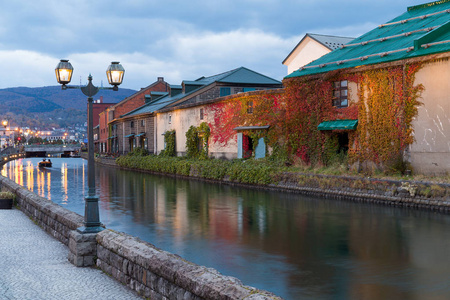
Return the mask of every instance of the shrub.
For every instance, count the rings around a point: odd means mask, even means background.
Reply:
[[[13,199],[15,198],[15,194],[11,192],[7,191],[3,192],[0,192],[0,199]]]
[[[242,183],[257,184],[266,184],[275,183],[277,177],[276,174],[281,170],[269,161],[263,160],[255,160],[251,159],[246,161],[240,160],[227,161],[215,159],[188,159],[180,157],[171,157],[150,155],[144,156],[127,155],[120,157],[116,160],[117,164],[122,167],[158,172],[188,176],[190,175],[208,179],[223,180],[228,176],[230,180]]]
[[[198,150],[199,145],[198,128],[194,126],[190,126],[189,130],[186,133],[186,154],[188,158],[194,158],[198,157],[199,153],[199,148]]]
[[[135,149],[127,154],[129,156],[147,156],[149,153],[146,149],[142,148],[135,148]]]
[[[172,131],[166,131],[164,134],[165,148],[162,152],[161,150],[160,156],[172,157],[176,156],[176,145],[175,130],[170,130]]]

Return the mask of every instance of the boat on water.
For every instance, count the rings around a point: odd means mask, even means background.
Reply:
[[[52,162],[49,160],[43,160],[44,161],[40,161],[38,164],[39,167],[43,168],[48,167],[52,167]]]
[[[77,152],[79,151],[73,151],[75,152],[71,152],[70,155],[71,158],[78,158],[82,156]]]

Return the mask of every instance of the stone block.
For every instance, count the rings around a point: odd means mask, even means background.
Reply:
[[[152,290],[156,290],[158,282],[158,277],[153,273],[147,270],[146,273],[147,273],[146,278],[146,285],[152,289]]]
[[[164,297],[159,293],[153,290],[151,290],[151,291],[150,295],[151,294],[149,298],[153,300],[164,300],[167,298],[165,297]]]
[[[124,258],[123,261],[122,268],[122,272],[123,272],[128,275],[128,267],[129,263],[130,263],[128,259]]]
[[[111,274],[110,274],[113,278],[117,279],[119,278],[119,274],[117,269],[115,267],[111,267]]]
[[[84,262],[83,257],[79,256],[77,256],[69,252],[68,257],[69,262],[70,262],[77,267],[84,267]]]
[[[155,290],[163,296],[168,297],[169,297],[171,288],[172,288],[172,284],[168,281],[165,279],[161,277],[158,277],[157,284]]]
[[[69,249],[71,254],[73,254],[69,256],[69,261],[78,267],[85,267],[94,265],[94,260],[97,255],[97,248],[96,235],[95,233],[83,234],[75,230],[72,230],[69,235]]]
[[[185,299],[186,291],[183,289],[174,285],[173,285],[169,292],[168,298],[171,299]]]
[[[83,256],[83,267],[92,266],[96,265],[95,264],[95,256]]]
[[[112,265],[116,268],[121,270],[122,268],[123,263],[124,259],[119,255],[115,254],[114,257],[114,258],[111,262]]]

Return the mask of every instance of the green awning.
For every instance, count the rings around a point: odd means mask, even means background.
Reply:
[[[125,138],[134,137],[134,134],[128,134],[130,135],[126,135]]]
[[[145,135],[146,133],[145,132],[143,133],[137,134],[136,137],[139,137]]]
[[[334,121],[327,121],[323,122],[318,125],[318,130],[355,130],[357,126],[358,122],[358,120],[336,120]]]

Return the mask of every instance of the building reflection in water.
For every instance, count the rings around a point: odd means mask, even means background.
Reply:
[[[450,299],[450,261],[447,256],[450,245],[450,216],[420,211],[313,198],[294,194],[254,190],[153,175],[98,166],[96,170],[97,193],[100,199],[101,220],[109,228],[136,236],[157,246],[198,264],[215,268],[224,274],[237,277],[246,284],[269,290],[287,299]],[[80,214],[84,213],[85,163],[75,166],[78,160],[68,160],[52,176],[52,200]],[[27,163],[25,186],[32,187],[30,183],[40,170]],[[21,168],[10,165],[1,174],[21,181],[20,176],[15,175]],[[59,200],[59,190],[63,196]],[[50,178],[47,174],[47,186]]]
[[[31,161],[27,161],[26,168],[26,175],[27,185],[26,185],[28,190],[33,191],[34,183],[34,167]]]
[[[12,161],[6,164],[1,171],[2,175],[11,179],[40,196],[64,206],[68,204],[73,189],[81,193],[80,197],[76,196],[72,198],[79,198],[84,200],[85,176],[85,163],[81,160],[71,160],[76,164],[71,165],[60,158],[53,158],[53,168],[39,168],[38,164],[41,158],[29,158]],[[78,182],[83,183],[78,187]],[[57,197],[53,198],[56,193]]]
[[[67,163],[62,163],[61,166],[61,191],[63,195],[62,200],[61,200],[63,204],[67,204],[68,198],[68,174]]]
[[[200,264],[214,267],[228,275],[236,276],[247,284],[270,290],[288,299],[314,299],[327,297],[345,299],[413,299],[427,295],[429,299],[450,296],[450,289],[444,278],[450,278],[450,262],[441,251],[419,252],[415,241],[420,241],[412,228],[425,226],[428,233],[427,242],[439,249],[449,249],[450,232],[446,233],[443,239],[434,233],[435,229],[442,234],[443,226],[450,226],[449,216],[417,211],[339,201],[321,200],[292,194],[243,189],[118,170],[101,167],[98,174],[101,179],[103,193],[100,198],[103,206],[109,210],[108,214],[126,213],[134,224],[132,228],[126,225],[118,229],[141,237],[157,246]],[[435,263],[428,265],[421,263],[418,269],[415,255],[421,256],[420,261],[440,261],[438,269]],[[433,282],[440,290],[428,283]],[[441,273],[447,267],[446,275]]]

